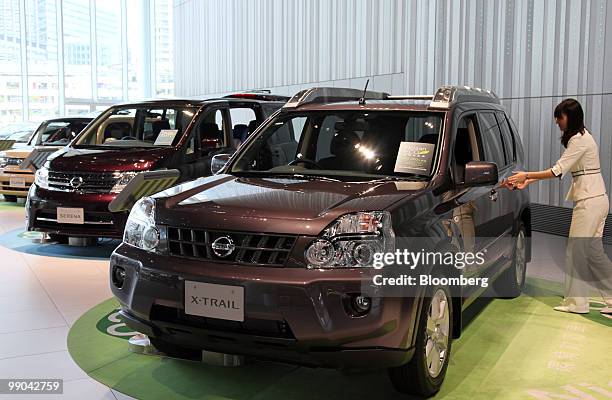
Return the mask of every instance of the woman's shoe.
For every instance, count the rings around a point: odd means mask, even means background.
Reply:
[[[612,306],[607,306],[603,308],[600,311],[601,314],[612,315]]]
[[[583,307],[579,307],[569,304],[571,305],[562,305],[554,307],[554,310],[557,311],[569,313],[582,314],[588,314],[590,310],[588,305]]]

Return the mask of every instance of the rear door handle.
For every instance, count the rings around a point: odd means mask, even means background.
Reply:
[[[492,189],[489,195],[490,200],[493,201],[497,201],[498,199],[498,194],[497,190],[493,189]]]

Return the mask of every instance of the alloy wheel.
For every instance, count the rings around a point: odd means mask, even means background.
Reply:
[[[449,314],[449,303],[445,292],[441,289],[437,289],[431,300],[427,318],[425,348],[425,352],[427,367],[429,374],[432,378],[436,378],[441,372],[445,364],[449,342],[450,321]]]
[[[525,269],[526,263],[526,257],[525,234],[524,230],[520,230],[517,236],[516,247],[515,261],[516,275],[515,273],[517,286],[520,288],[524,280]]]

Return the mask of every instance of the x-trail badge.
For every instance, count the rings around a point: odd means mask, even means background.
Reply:
[[[221,236],[213,241],[211,246],[214,253],[216,255],[219,257],[224,258],[232,254],[235,249],[234,241],[228,236]]]

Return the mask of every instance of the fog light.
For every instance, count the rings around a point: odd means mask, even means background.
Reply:
[[[112,281],[115,287],[121,289],[125,283],[126,273],[125,269],[123,267],[115,266],[114,268],[113,266],[112,277]]]
[[[353,298],[353,304],[356,310],[362,313],[368,312],[370,310],[371,306],[371,300],[369,297],[361,296],[357,296]]]

